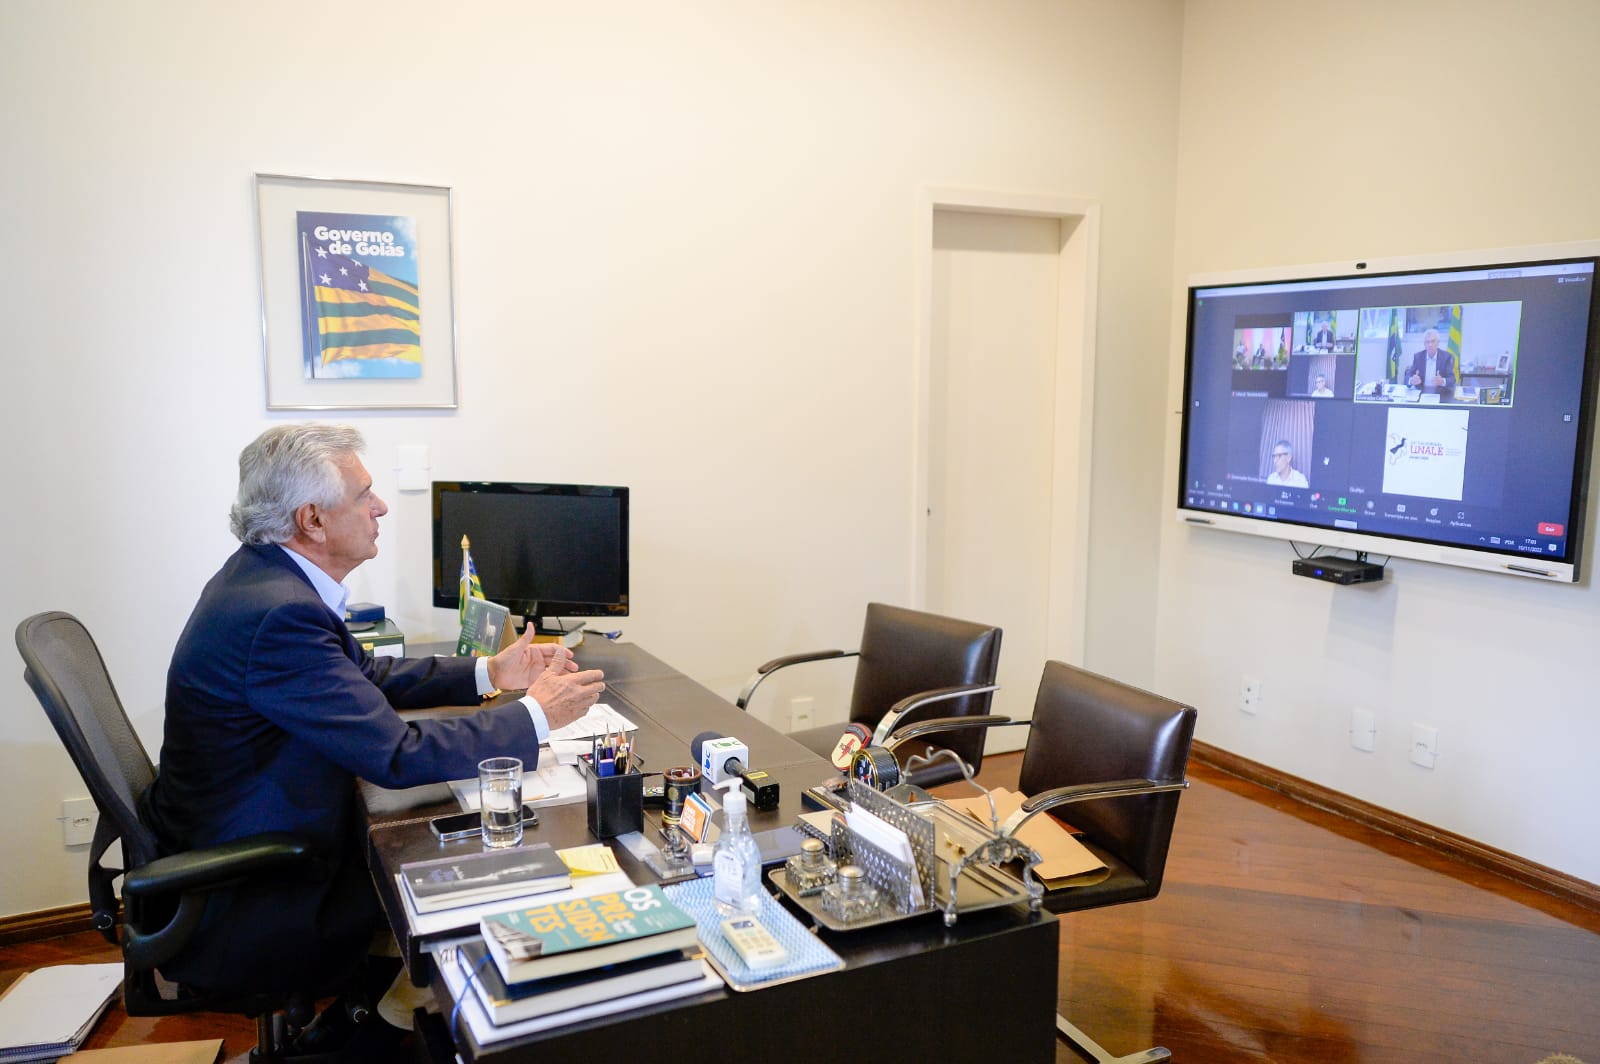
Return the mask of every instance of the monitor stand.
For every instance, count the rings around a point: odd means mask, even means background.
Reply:
[[[536,617],[520,617],[520,630],[525,631],[530,624],[533,628],[536,642],[560,642],[570,647],[582,641],[582,634],[586,626],[585,622],[578,622],[574,627],[564,628],[544,624],[544,618]]]

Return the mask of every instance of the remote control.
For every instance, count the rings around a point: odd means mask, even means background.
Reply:
[[[787,957],[786,949],[752,916],[735,916],[722,921],[721,928],[724,936],[748,966],[755,971],[780,965]]]

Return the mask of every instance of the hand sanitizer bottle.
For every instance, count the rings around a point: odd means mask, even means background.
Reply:
[[[755,915],[759,913],[761,897],[760,874],[761,864],[758,846],[748,825],[746,811],[746,798],[742,790],[742,779],[735,776],[716,785],[726,789],[723,801],[725,820],[724,830],[716,842],[713,855],[714,897],[718,913],[724,917],[742,914]]]

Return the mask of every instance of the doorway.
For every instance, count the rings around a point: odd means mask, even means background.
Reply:
[[[948,192],[927,197],[923,331],[919,343],[922,413],[919,453],[919,522],[912,582],[922,608],[1004,628],[995,712],[1026,720],[1045,659],[1082,663],[1090,428],[1092,411],[1093,268],[1097,219],[1092,206],[1074,202]],[[1027,737],[1025,728],[991,731],[986,747],[992,751],[1020,749]]]

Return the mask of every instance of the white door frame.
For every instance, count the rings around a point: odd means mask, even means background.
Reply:
[[[1059,219],[1062,232],[1058,295],[1058,323],[1052,467],[1053,499],[1046,646],[1051,657],[1082,665],[1085,640],[1096,313],[1100,206],[1083,198],[1018,194],[955,188],[925,187],[918,190],[916,217],[912,491],[912,529],[909,553],[911,604],[920,608],[926,603],[930,486],[929,458],[931,406],[933,230],[936,210],[1017,215]]]

